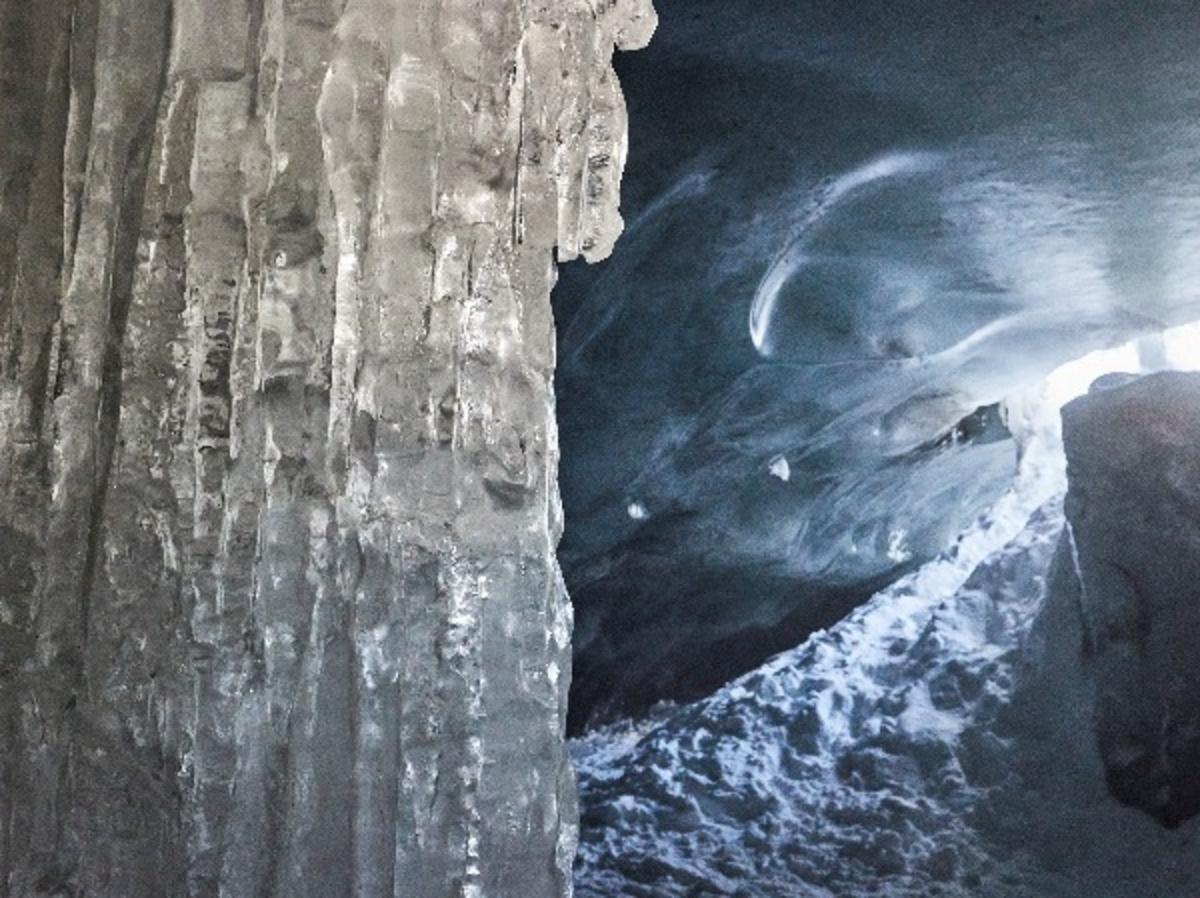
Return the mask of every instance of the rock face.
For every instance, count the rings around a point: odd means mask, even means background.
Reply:
[[[616,199],[625,153],[624,104],[610,64],[612,49],[643,46],[656,22],[645,0],[469,3],[456,0],[0,0],[0,594],[0,896],[551,896],[568,894],[575,839],[574,787],[563,744],[572,616],[554,556],[560,524],[553,394],[552,258],[604,258],[621,228]]]
[[[1122,801],[1145,811],[1172,828],[1200,812],[1200,667],[1196,663],[1196,648],[1200,641],[1200,433],[1200,374],[1162,373],[1107,389],[1096,389],[1065,407],[1063,417],[1070,487],[1065,504],[1075,553],[1088,673],[1096,688],[1098,743],[1112,794]]]

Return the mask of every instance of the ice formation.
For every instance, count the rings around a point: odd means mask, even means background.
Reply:
[[[557,260],[605,258],[622,228],[617,195],[626,155],[626,109],[610,58],[648,42],[657,20],[649,0],[81,0],[0,0],[0,797],[0,895],[108,898],[447,898],[558,898],[569,893],[576,829],[574,786],[564,743],[572,616],[554,553],[561,529],[553,391],[554,335],[549,297]]]
[[[822,218],[852,196],[875,183],[932,170],[938,162],[938,157],[931,153],[894,152],[885,155],[839,176],[816,194],[787,239],[783,248],[768,269],[754,294],[750,309],[749,334],[755,348],[761,355],[770,356],[771,322],[780,294],[810,260],[803,249],[809,234],[817,228]]]

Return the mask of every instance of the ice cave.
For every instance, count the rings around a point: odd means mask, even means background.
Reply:
[[[1200,5],[1177,0],[0,0],[0,898],[1200,898]]]

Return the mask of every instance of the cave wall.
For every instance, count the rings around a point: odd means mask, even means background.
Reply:
[[[1078,614],[1081,639],[1079,661],[1093,693],[1090,724],[1112,796],[1173,828],[1200,813],[1200,676],[1193,657],[1200,634],[1200,602],[1195,589],[1200,580],[1200,454],[1200,374],[1165,371],[1123,383],[1100,384],[1062,410],[1069,483],[1065,506],[1069,526],[1063,546],[1073,563],[1055,586]]]
[[[645,45],[656,23],[648,1],[425,0],[0,0],[0,896],[543,896],[568,894],[576,831],[573,780],[563,747],[572,621],[554,551],[561,531],[553,386],[555,347],[549,296],[557,259],[606,257],[623,225],[617,208],[627,129],[611,51]]]
[[[572,714],[578,728],[647,709],[659,700],[693,701],[837,620],[879,588],[947,548],[1012,483],[1017,451],[985,414],[1079,355],[1200,318],[1200,184],[1193,169],[1200,147],[1194,88],[1200,81],[1200,18],[1190,2],[923,0],[659,0],[660,34],[646,51],[617,57],[634,136],[623,192],[629,228],[608,266],[566,266],[554,298],[559,327],[559,390],[566,530],[560,556],[578,616]]]

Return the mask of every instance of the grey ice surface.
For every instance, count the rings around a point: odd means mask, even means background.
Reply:
[[[647,0],[470,3],[457,0],[45,0],[0,0],[0,741],[0,895],[108,898],[556,898],[569,894],[576,833],[575,789],[563,742],[573,625],[554,550],[561,530],[553,392],[554,336],[549,296],[557,259],[606,257],[623,225],[616,206],[627,141],[624,105],[610,56],[649,41],[656,19]]]

